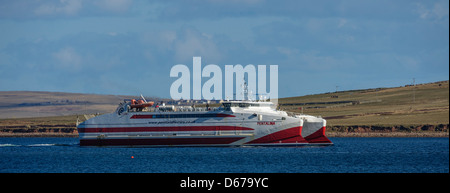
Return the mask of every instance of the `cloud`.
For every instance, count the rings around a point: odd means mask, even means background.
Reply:
[[[177,31],[173,30],[162,30],[158,31],[152,31],[142,32],[140,40],[143,44],[147,44],[154,45],[155,49],[159,50],[160,51],[165,51],[173,49],[173,44],[178,37]]]
[[[422,19],[429,19],[438,20],[445,19],[445,17],[448,21],[449,11],[449,2],[444,0],[445,1],[438,1],[433,4],[423,4],[426,3],[430,3],[428,2],[415,3],[416,7],[414,10],[419,16]]]
[[[394,2],[390,0],[366,1],[368,0],[343,0],[321,1],[310,1],[288,0],[279,1],[263,0],[236,1],[210,0],[194,0],[192,1],[165,1],[163,7],[159,13],[158,20],[180,21],[199,20],[211,20],[229,18],[258,17],[279,17],[300,19],[307,18],[325,18],[336,17],[356,19],[387,20],[397,19],[402,20],[410,20],[413,13],[409,10],[415,6],[410,0],[398,0]]]
[[[122,15],[128,12],[133,5],[133,0],[47,0],[43,1],[39,0],[35,1],[25,0],[16,0],[12,1],[3,1],[0,5],[0,19],[23,19],[27,20],[40,19],[50,19],[73,18],[82,17],[101,16]]]
[[[323,52],[328,52],[361,51],[361,47],[357,45],[366,44],[370,44],[371,39],[370,36],[374,31],[363,32],[370,29],[364,29],[360,22],[352,19],[332,18],[305,18],[293,21],[278,21],[260,25],[253,28],[254,38],[255,44],[264,46],[281,47],[296,49],[302,52],[307,52],[313,50],[320,50]],[[368,46],[366,48],[372,49],[374,46]]]
[[[136,33],[105,33],[83,32],[64,36],[57,39],[22,39],[11,42],[4,48],[0,50],[0,56],[8,56],[0,58],[0,74],[21,69],[21,76],[13,76],[5,74],[4,78],[9,78],[7,82],[14,82],[14,85],[32,80],[36,85],[43,84],[39,89],[60,88],[65,89],[64,82],[76,82],[77,86],[70,92],[86,92],[115,93],[135,93],[140,90],[145,94],[158,95],[150,92],[160,91],[162,95],[168,95],[171,81],[169,76],[170,68],[177,63],[192,64],[192,56],[201,56],[207,61],[216,61],[222,58],[214,35],[201,32],[192,27],[183,27],[176,30],[157,30],[144,35]],[[151,82],[159,82],[152,86]],[[0,87],[5,90],[5,85]],[[90,85],[94,82],[99,84]]]
[[[192,56],[201,56],[210,60],[217,62],[223,58],[222,50],[218,45],[219,43],[217,37],[212,34],[201,32],[195,27],[182,27],[176,30],[171,30],[149,31],[144,33],[141,38],[141,42],[144,44],[149,45],[148,49],[146,53],[149,58],[153,58],[156,53],[163,56],[173,57],[173,62],[178,63],[184,61],[192,62]]]
[[[37,16],[46,15],[53,15],[57,14],[68,15],[75,15],[81,10],[82,6],[82,1],[80,0],[61,0],[58,2],[46,2],[45,4],[39,5],[35,10],[34,8],[34,12]]]
[[[279,65],[280,78],[293,89],[298,85],[292,83],[292,76],[306,83],[314,78],[316,87],[338,79],[358,78],[375,82],[382,78],[387,81],[394,77],[403,77],[426,73],[430,76],[448,77],[448,1],[436,1],[386,0],[374,1],[356,0],[310,1],[287,0],[283,1],[255,0],[239,1],[231,0],[155,1],[107,0],[16,0],[0,2],[0,24],[3,30],[0,40],[0,82],[17,83],[35,82],[48,88],[66,88],[57,80],[64,79],[80,83],[76,88],[92,92],[114,93],[141,87],[143,82],[150,82],[152,89],[166,95],[171,82],[168,73],[174,64],[192,64],[192,56],[202,56],[202,64],[234,65],[238,64]],[[21,68],[21,73],[18,77],[7,73]],[[288,94],[294,91],[284,90]]]
[[[342,17],[339,21],[338,26],[338,28],[344,27],[344,25],[346,25],[348,21],[346,19],[342,19]]]
[[[186,60],[186,58],[191,58],[194,56],[202,56],[211,60],[216,61],[220,60],[221,56],[220,52],[219,52],[218,48],[212,38],[212,36],[205,33],[201,33],[193,28],[185,28],[181,33],[180,38],[175,41],[174,46],[175,56],[177,60]]]
[[[441,19],[447,17],[448,20],[449,14],[449,1],[444,1],[442,2],[438,2],[434,4],[434,9],[433,7],[432,13],[439,19]]]
[[[195,0],[193,1],[173,1],[167,2],[159,14],[158,19],[165,20],[176,20],[181,21],[201,19],[211,20],[223,18],[237,18],[248,17],[275,16],[295,14],[303,14],[304,10],[310,13],[310,11],[315,9],[305,9],[304,3],[295,0],[281,1],[253,0],[241,1],[231,0],[233,1],[213,0],[204,1],[200,0]]]
[[[126,12],[129,8],[133,2],[133,0],[96,0],[92,3],[102,9],[112,12],[121,13]]]
[[[80,55],[71,47],[64,47],[57,52],[52,54],[52,58],[56,59],[56,63],[57,67],[59,67],[65,70],[76,70],[76,71],[80,70],[82,62],[82,59]]]

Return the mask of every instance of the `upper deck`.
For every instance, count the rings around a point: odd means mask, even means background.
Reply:
[[[157,104],[151,107],[143,108],[144,109],[133,108],[130,106],[130,102],[124,101],[125,102],[120,104],[116,111],[119,114],[126,112],[186,112],[195,112],[218,111],[222,111],[241,112],[248,112],[250,111],[255,112],[276,113],[278,114],[284,111],[277,111],[274,104],[272,102],[252,101],[223,101],[219,107],[209,107],[209,103],[204,107],[195,107],[194,105],[190,106],[185,106],[165,105],[164,103],[160,105]]]

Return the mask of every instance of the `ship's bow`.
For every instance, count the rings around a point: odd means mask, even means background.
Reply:
[[[304,123],[303,125],[302,136],[311,144],[321,145],[321,144],[325,145],[329,145],[334,144],[325,136],[326,130],[326,120],[321,118],[306,118]]]

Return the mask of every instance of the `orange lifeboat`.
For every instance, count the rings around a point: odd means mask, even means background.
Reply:
[[[143,108],[152,106],[155,103],[152,101],[148,102],[144,102],[144,100],[137,100],[137,102],[134,98],[133,100],[132,98],[130,107],[133,108]]]
[[[131,102],[130,106],[131,108],[135,108],[139,110],[137,111],[142,111],[143,108],[153,106],[154,102],[152,101],[146,102],[143,100],[138,100],[132,99]]]

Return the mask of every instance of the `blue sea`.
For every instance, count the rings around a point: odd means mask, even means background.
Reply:
[[[334,145],[325,147],[211,147],[193,148],[189,147],[181,148],[137,148],[99,147],[80,147],[78,138],[0,138],[0,173],[104,173],[199,173],[338,173],[449,173],[449,138],[330,138]]]

